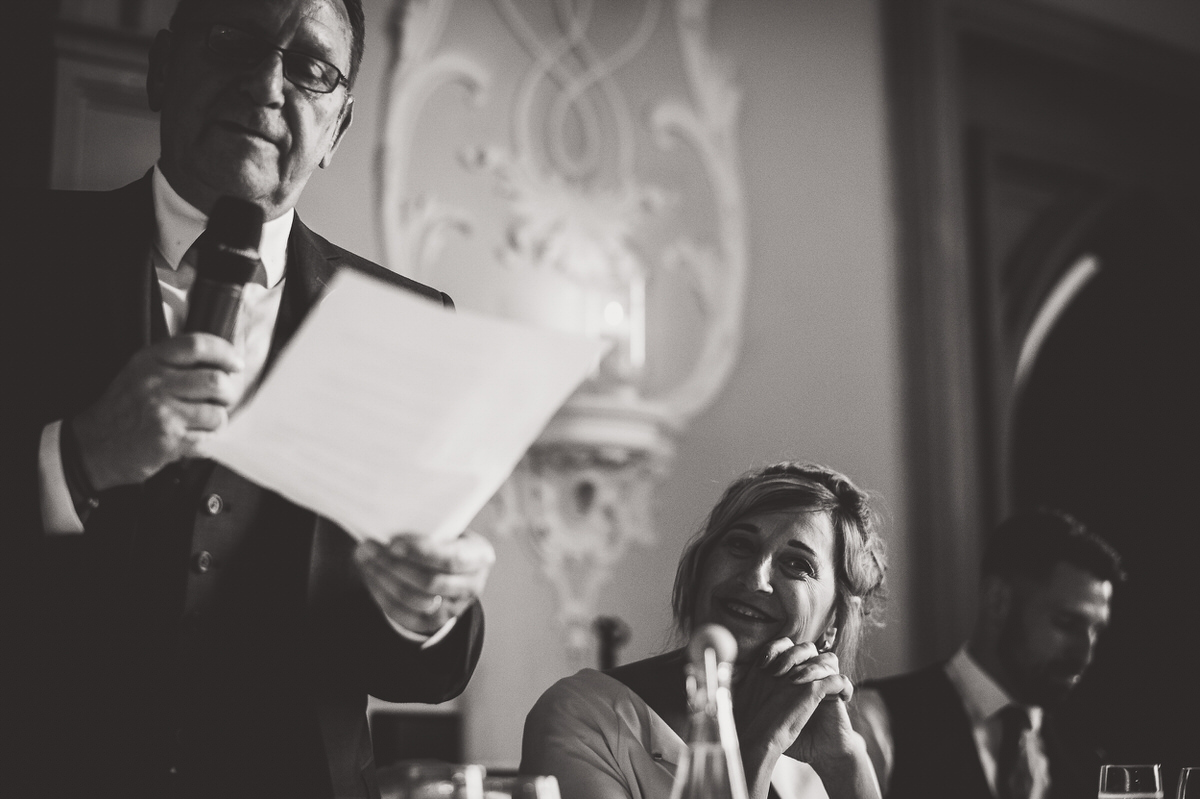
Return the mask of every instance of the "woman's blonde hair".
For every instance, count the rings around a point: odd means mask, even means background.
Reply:
[[[731,483],[710,513],[705,524],[686,545],[678,567],[671,602],[677,630],[688,638],[695,623],[698,583],[709,554],[725,532],[742,519],[757,514],[787,511],[829,514],[835,534],[836,585],[834,615],[837,634],[832,648],[844,672],[852,675],[865,621],[876,618],[883,598],[883,584],[886,567],[883,542],[877,531],[876,517],[869,505],[869,496],[842,474],[818,464],[785,461],[748,472]]]

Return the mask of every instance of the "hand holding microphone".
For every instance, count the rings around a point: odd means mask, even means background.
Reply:
[[[214,206],[198,254],[196,279],[189,294],[189,310],[182,334],[137,351],[92,405],[63,423],[75,437],[84,469],[95,490],[142,482],[170,463],[193,454],[200,439],[227,424],[229,410],[241,398],[243,361],[232,344],[243,286],[252,278],[259,265],[258,251],[264,212],[252,203],[230,197],[221,197]],[[189,333],[207,333],[213,335],[183,335]]]

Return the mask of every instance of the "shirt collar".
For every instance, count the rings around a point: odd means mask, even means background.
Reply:
[[[957,689],[963,700],[966,711],[973,725],[982,724],[1007,705],[1022,705],[1009,697],[1003,689],[969,654],[964,645],[948,662],[945,669],[947,676]],[[1035,706],[1022,706],[1029,715],[1032,729],[1036,731],[1040,728],[1042,717],[1042,708]]]
[[[154,245],[168,266],[176,270],[187,251],[207,226],[207,216],[183,199],[171,186],[156,163],[153,170],[152,191],[156,228]],[[274,287],[284,276],[288,240],[295,215],[294,209],[289,209],[282,216],[264,223],[259,252],[266,274],[268,287]]]

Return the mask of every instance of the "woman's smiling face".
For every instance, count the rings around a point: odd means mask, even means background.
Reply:
[[[786,636],[795,643],[810,641],[822,646],[821,637],[834,624],[833,611],[836,589],[835,534],[828,514],[784,511],[751,515],[738,520],[717,539],[703,566],[698,580],[696,626],[713,622],[728,628],[738,643],[738,660],[743,663],[754,657],[764,644]]]

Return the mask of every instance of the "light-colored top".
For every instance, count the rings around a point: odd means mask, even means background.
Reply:
[[[970,725],[984,775],[992,792],[996,793],[997,756],[1000,748],[1002,731],[999,713],[1005,706],[1018,704],[970,657],[964,645],[946,664],[945,673],[962,700]],[[853,718],[855,729],[863,735],[885,793],[894,765],[894,745],[886,706],[878,691],[864,687],[855,693]],[[1048,795],[1050,786],[1049,763],[1041,740],[1042,708],[1025,706],[1031,725],[1022,744],[1028,757],[1032,781],[1030,799],[1043,799]]]
[[[687,743],[635,693],[619,681],[593,669],[585,669],[550,686],[533,707],[525,722],[520,772],[556,776],[563,799],[669,799],[675,770]],[[827,795],[817,775],[807,764],[782,756],[772,773],[772,784],[781,799],[826,799]]]

